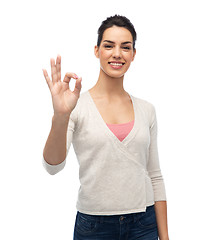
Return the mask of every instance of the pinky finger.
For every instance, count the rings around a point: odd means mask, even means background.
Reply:
[[[42,69],[43,73],[49,88],[51,91],[51,89],[53,85],[52,81],[50,79],[46,70],[44,69]]]

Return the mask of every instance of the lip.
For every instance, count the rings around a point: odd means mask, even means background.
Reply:
[[[110,68],[117,69],[121,69],[125,63],[124,62],[116,61],[111,61],[107,63],[112,67]],[[119,66],[120,65],[112,65],[109,63],[114,63],[123,64]]]
[[[107,62],[110,64],[111,63],[118,63],[124,65],[125,63],[124,62],[116,61],[111,61]]]

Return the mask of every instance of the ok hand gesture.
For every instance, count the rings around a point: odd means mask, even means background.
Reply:
[[[45,78],[51,93],[54,111],[54,114],[63,115],[70,115],[70,114],[75,107],[80,96],[80,93],[82,85],[81,84],[82,78],[78,78],[76,74],[69,72],[66,73],[62,83],[61,78],[61,57],[62,56],[58,55],[56,60],[56,64],[55,65],[55,61],[52,57],[50,60],[51,66],[51,70],[52,82],[50,79],[46,70],[42,69]],[[69,87],[69,83],[71,79],[71,78],[76,79],[76,81],[74,91],[71,91]]]

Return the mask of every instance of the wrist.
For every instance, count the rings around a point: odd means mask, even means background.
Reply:
[[[70,114],[66,114],[54,113],[53,118],[52,116],[52,121],[53,123],[62,124],[68,123],[70,116]]]

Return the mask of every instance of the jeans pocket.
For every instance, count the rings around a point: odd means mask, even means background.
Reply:
[[[85,214],[78,212],[77,214],[75,226],[76,230],[77,231],[82,234],[85,235],[91,234],[92,233],[96,231],[99,225],[99,223],[96,219],[91,216],[88,216]]]
[[[149,211],[145,212],[141,217],[140,216],[138,220],[139,226],[140,226],[144,229],[147,228],[145,229],[157,227],[157,223],[155,211],[154,206],[150,208]]]

